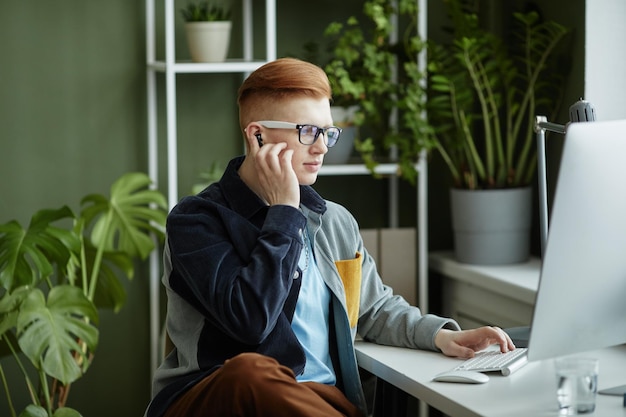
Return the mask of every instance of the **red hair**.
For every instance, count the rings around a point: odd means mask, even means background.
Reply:
[[[251,121],[267,118],[266,113],[271,110],[272,104],[282,99],[294,97],[310,97],[318,99],[331,99],[331,90],[327,75],[320,67],[308,62],[293,58],[281,58],[263,65],[256,70],[243,82],[238,92],[238,102],[240,114],[240,122],[242,129]]]

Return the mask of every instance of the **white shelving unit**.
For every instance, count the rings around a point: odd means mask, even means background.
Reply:
[[[175,40],[175,0],[164,0],[165,24],[165,60],[156,60],[155,0],[146,0],[147,55],[148,81],[147,91],[148,113],[149,173],[153,179],[157,180],[158,169],[157,150],[158,141],[157,134],[157,115],[156,74],[160,72],[165,74],[165,83],[167,159],[168,197],[169,207],[173,207],[178,199],[177,132],[176,74],[195,73],[249,73],[265,63],[276,59],[276,7],[275,0],[266,0],[266,56],[265,60],[253,60],[253,51],[252,0],[242,0],[243,20],[243,58],[239,60],[231,60],[221,63],[197,63],[176,61]]]
[[[266,42],[265,59],[261,60],[253,58],[253,25],[252,0],[242,0],[243,26],[243,57],[238,60],[228,60],[222,63],[198,63],[177,61],[175,47],[175,0],[146,0],[147,95],[148,115],[148,151],[149,175],[157,188],[159,176],[157,120],[157,73],[165,74],[165,99],[166,111],[167,187],[168,205],[170,209],[178,202],[178,190],[177,117],[176,88],[176,78],[178,74],[201,73],[240,73],[244,75],[253,71],[265,63],[277,59],[276,32],[276,0],[265,0],[265,24]],[[418,259],[419,263],[418,277],[419,305],[425,313],[428,309],[427,298],[428,291],[427,284],[427,166],[425,152],[420,157],[417,166],[419,174],[417,190]],[[151,368],[154,372],[160,361],[161,329],[160,302],[161,254],[154,250],[150,259],[150,302]],[[390,227],[397,227],[397,184],[394,177],[397,171],[397,164],[381,164],[377,169],[378,173],[392,177],[390,188]],[[157,1],[163,1],[165,20],[165,60],[157,60],[156,41],[156,26],[155,5]],[[320,175],[371,175],[364,165],[329,165],[322,168]],[[419,20],[421,36],[426,37],[426,0],[417,0],[420,12]],[[420,63],[425,67],[425,57],[419,56]]]
[[[177,61],[175,47],[175,0],[163,0],[165,20],[165,60],[157,60],[156,41],[156,24],[155,7],[157,0],[146,0],[146,40],[148,125],[148,171],[156,187],[158,186],[159,172],[158,160],[157,107],[157,73],[165,74],[166,131],[167,153],[168,208],[172,208],[178,200],[178,170],[176,79],[177,74],[200,73],[249,73],[265,63],[276,59],[276,0],[265,0],[266,21],[265,25],[266,41],[265,60],[253,59],[253,25],[252,0],[242,0],[243,36],[243,57],[239,60],[231,60],[221,63],[198,63]],[[160,317],[160,254],[155,251],[151,254],[150,263],[151,369],[155,370],[160,360],[159,352],[161,328]]]

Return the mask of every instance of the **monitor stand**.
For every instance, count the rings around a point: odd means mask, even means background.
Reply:
[[[530,334],[530,326],[523,326],[517,327],[507,328],[503,329],[511,338],[516,347],[524,348],[528,347],[528,343]],[[626,385],[618,386],[597,391],[599,394],[608,395],[621,396],[625,396],[625,402],[626,400]]]

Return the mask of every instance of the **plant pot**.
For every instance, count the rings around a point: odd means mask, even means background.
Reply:
[[[451,189],[451,210],[456,260],[463,263],[489,265],[496,265],[518,263],[528,260],[530,253],[530,234],[532,214],[532,188],[527,186],[522,188],[490,190],[473,190]]]
[[[225,61],[229,48],[231,28],[231,21],[214,21],[212,22],[187,22],[185,25],[188,45],[192,61],[197,62],[221,62]]]
[[[331,106],[331,113],[334,125],[342,128],[342,132],[338,142],[334,147],[330,148],[324,159],[324,164],[342,164],[347,163],[352,155],[354,148],[354,142],[358,134],[358,127],[354,125],[354,116],[359,106],[342,107],[338,106]]]

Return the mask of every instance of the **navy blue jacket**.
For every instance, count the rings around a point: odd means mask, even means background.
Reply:
[[[354,351],[354,342],[357,331],[366,339],[390,345],[434,349],[434,335],[443,326],[459,328],[453,321],[421,313],[382,283],[373,260],[364,248],[356,221],[342,206],[324,200],[309,186],[301,186],[301,210],[288,206],[267,206],[239,177],[237,171],[243,160],[241,156],[231,161],[222,179],[199,194],[182,199],[168,216],[163,281],[168,297],[166,326],[175,347],[155,373],[152,401],[146,413],[148,417],[159,417],[177,396],[222,365],[225,360],[243,352],[256,352],[270,356],[300,375],[305,365],[305,353],[290,326],[301,283],[298,261],[302,247],[302,233],[307,227],[313,245],[316,262],[331,293],[331,327],[329,331],[332,358],[339,386],[353,403],[363,408],[365,404]],[[340,269],[355,272],[339,274],[337,262],[344,262]]]

